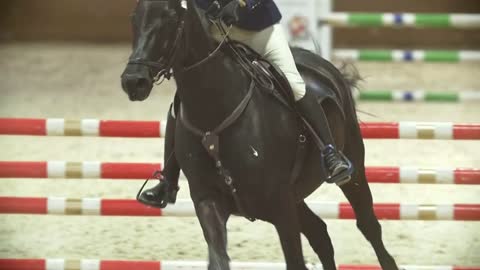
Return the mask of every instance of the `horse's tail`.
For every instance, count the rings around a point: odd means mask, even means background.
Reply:
[[[341,62],[340,66],[338,68],[343,77],[343,78],[351,90],[352,92],[356,90],[358,91],[358,85],[363,79],[360,74],[357,68],[353,63],[343,61],[345,62]]]
[[[350,100],[353,107],[353,112],[357,111],[356,106],[355,100],[354,96],[355,92],[360,91],[359,87],[358,86],[359,84],[363,79],[360,74],[356,66],[351,62],[347,62],[343,61],[338,67],[338,69],[341,74],[345,87],[346,87],[351,91],[345,91],[347,100]]]

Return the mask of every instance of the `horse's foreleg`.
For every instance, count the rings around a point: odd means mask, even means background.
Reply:
[[[297,207],[298,211],[299,220],[301,225],[301,231],[309,241],[310,245],[318,256],[325,270],[333,270],[337,269],[335,264],[334,255],[334,251],[332,243],[327,230],[327,226],[324,221],[314,214],[308,206],[303,202]]]
[[[295,203],[293,198],[281,198],[277,205],[273,218],[273,223],[278,233],[284,254],[287,267],[287,270],[307,270],[303,256],[300,234],[301,228]]]
[[[230,270],[229,263],[230,260],[227,253],[227,233],[226,224],[229,214],[215,201],[211,199],[207,199],[196,204],[196,212],[204,234],[205,240],[207,241],[209,252],[209,263],[208,270]]]
[[[374,249],[380,264],[384,270],[398,270],[398,268],[393,257],[389,254],[384,245],[382,238],[382,228],[374,212],[372,195],[367,182],[363,166],[357,166],[354,179],[349,183],[341,187],[342,191],[348,199],[356,215],[357,222],[357,226],[364,236],[371,244]]]

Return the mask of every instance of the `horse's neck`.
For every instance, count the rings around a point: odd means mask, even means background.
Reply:
[[[249,86],[249,80],[233,66],[227,64],[231,61],[219,56],[199,67],[182,75],[177,78],[178,91],[185,114],[193,124],[203,129],[213,129],[231,114],[245,96]]]
[[[200,128],[207,129],[214,128],[230,115],[244,97],[248,87],[249,82],[234,61],[227,59],[220,55],[217,55],[193,69],[183,73],[181,72],[176,76],[178,88],[178,93],[182,101],[184,111],[191,122]],[[189,65],[197,63],[207,58],[214,49],[214,45],[203,20],[193,0],[189,0],[189,6],[185,21],[185,42],[183,50],[185,54],[181,65]]]
[[[213,41],[210,36],[208,32],[208,28],[207,23],[200,13],[200,10],[196,6],[195,0],[189,0],[189,6],[186,12],[185,19],[185,27],[184,31],[185,42],[184,46],[187,51],[185,61],[187,65],[197,63],[208,56],[213,49]]]

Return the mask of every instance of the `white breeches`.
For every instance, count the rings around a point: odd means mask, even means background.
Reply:
[[[300,100],[305,95],[306,91],[305,83],[298,71],[282,26],[279,23],[258,32],[244,30],[234,26],[230,29],[229,35],[232,39],[243,43],[250,47],[258,53],[262,55],[265,59],[276,65],[284,73],[290,84],[296,101]],[[212,25],[211,32],[213,36],[217,41],[222,42],[223,37],[216,26]]]

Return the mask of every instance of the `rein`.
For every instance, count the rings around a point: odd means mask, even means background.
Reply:
[[[216,55],[216,54],[223,46],[229,39],[229,34],[232,27],[233,26],[229,26],[229,28],[227,32],[226,32],[222,41],[216,48],[216,49],[211,52],[207,57],[201,60],[194,64],[184,68],[184,71],[189,71],[200,66],[208,61]],[[214,21],[213,23],[218,27],[218,26]]]
[[[160,85],[165,79],[170,80],[173,74],[172,69],[178,55],[179,49],[179,44],[184,34],[185,22],[183,17],[179,22],[176,33],[176,36],[173,43],[169,50],[168,58],[162,57],[156,61],[152,61],[140,58],[134,59],[129,60],[128,64],[133,64],[142,65],[159,70],[153,80],[155,84]],[[231,25],[227,31],[216,22],[213,21],[211,22],[220,28],[224,37],[222,41],[210,54],[201,60],[189,66],[183,68],[183,72],[190,71],[204,64],[214,57],[223,46],[224,44],[228,43],[230,31],[232,27]]]

